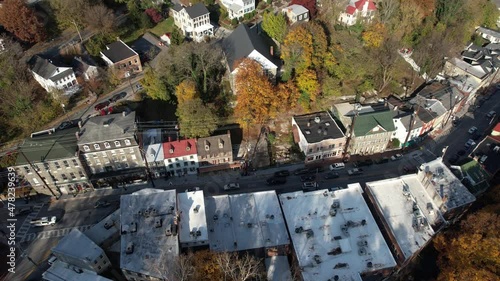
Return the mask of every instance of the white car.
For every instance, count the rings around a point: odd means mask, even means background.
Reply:
[[[51,216],[53,217],[44,217],[37,219],[31,220],[33,221],[29,222],[35,226],[44,226],[49,225],[53,226],[56,222],[57,219],[56,216]]]
[[[224,185],[224,190],[230,190],[239,189],[240,187],[241,186],[237,183],[231,183]]]
[[[468,131],[469,134],[473,134],[478,130],[477,127],[473,126],[474,127],[471,127]]]
[[[336,170],[340,170],[345,168],[345,164],[343,163],[335,163],[331,165],[330,164],[329,168],[331,171]]]
[[[397,155],[393,155],[391,158],[392,161],[395,161],[400,159],[404,156],[401,154],[395,154]]]

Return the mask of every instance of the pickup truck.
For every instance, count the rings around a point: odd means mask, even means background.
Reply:
[[[349,176],[359,175],[363,173],[363,170],[359,168],[355,168],[351,169],[347,171]]]
[[[44,226],[49,225],[53,226],[56,222],[57,219],[56,216],[51,216],[53,217],[44,217],[35,219],[30,222],[32,224],[35,226]]]

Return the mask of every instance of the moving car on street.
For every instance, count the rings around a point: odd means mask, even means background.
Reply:
[[[474,127],[471,127],[468,131],[469,134],[473,134],[478,130],[477,127],[473,126]]]
[[[127,93],[126,92],[123,92],[116,94],[112,96],[109,100],[109,102],[115,102],[126,97],[127,95]]]
[[[316,182],[304,182],[302,187],[303,191],[313,191],[317,189],[318,187],[319,189],[319,184]]]
[[[52,226],[55,225],[57,219],[56,216],[51,216],[53,217],[44,217],[36,219],[33,219],[30,223],[35,226],[44,226],[48,225]]]
[[[392,161],[395,161],[400,159],[404,156],[401,154],[395,154],[397,155],[393,155],[391,158]]]
[[[348,170],[348,175],[350,176],[361,175],[363,172],[363,170],[359,168],[356,168]]]
[[[329,167],[329,168],[331,171],[344,169],[345,168],[345,164],[343,163],[333,163],[335,164],[331,164]]]
[[[99,111],[107,107],[107,105],[108,107],[110,103],[109,101],[105,101],[100,103],[96,105],[95,105],[94,109],[97,111]]]

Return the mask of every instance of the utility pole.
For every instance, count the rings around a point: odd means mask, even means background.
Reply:
[[[149,166],[146,156],[146,151],[145,153],[144,149],[139,149],[144,160],[146,168],[147,174],[147,175],[151,181],[153,188],[155,188],[155,184]],[[144,148],[144,144],[143,142],[143,146]]]
[[[77,24],[75,20],[72,20],[72,22],[75,26],[77,31],[80,38],[80,42],[83,43],[83,40]]]
[[[352,138],[352,137],[354,130],[355,122],[357,118],[359,113],[358,112],[357,108],[355,106],[355,114],[353,117],[350,128],[349,129],[349,134],[347,137],[345,146],[344,151],[344,158],[345,158],[348,152],[349,145]]]
[[[402,147],[402,152],[404,152],[407,146],[406,145],[406,144],[408,141],[410,135],[413,129],[414,123],[414,116],[415,112],[412,112],[410,116],[410,122],[408,132],[406,136],[405,140]]]
[[[56,199],[57,200],[59,200],[59,198],[50,187],[46,182],[44,178],[38,173],[37,169],[34,165],[26,156],[22,151],[23,150],[19,150],[19,152],[28,163],[33,170],[34,170],[37,175],[41,180],[46,188],[48,188],[51,193]]]

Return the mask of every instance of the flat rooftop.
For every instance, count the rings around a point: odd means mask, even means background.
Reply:
[[[466,205],[475,201],[475,196],[471,194],[468,190],[443,162],[441,158],[438,158],[430,162],[422,164],[417,175],[419,179],[425,187],[432,187],[431,189],[427,188],[426,189],[429,194],[433,199],[435,203],[443,214],[450,210]]]
[[[225,195],[209,197],[205,198],[206,213],[209,232],[209,237],[210,249],[214,251],[238,251],[283,245],[288,245],[290,241],[283,216],[280,208],[278,198],[275,191],[260,192],[230,195]]]
[[[158,278],[170,279],[173,272],[169,270],[179,253],[175,221],[175,215],[177,211],[176,196],[176,190],[143,189],[132,194],[121,196],[121,247],[120,266],[122,270],[127,270]]]
[[[197,191],[180,193],[178,195],[178,207],[180,215],[179,234],[180,243],[195,243],[199,241],[208,241],[208,235],[206,213],[205,209],[204,194],[202,190]]]
[[[85,235],[95,243],[98,245],[102,246],[103,243],[107,242],[107,240],[116,238],[116,241],[118,241],[120,237],[120,209],[118,209],[96,224],[86,231],[85,230]]]
[[[396,263],[367,205],[362,196],[362,190],[360,184],[349,184],[348,188],[332,192],[325,189],[312,192],[305,192],[301,191],[281,194],[280,199],[282,207],[292,240],[295,252],[302,272],[302,276],[305,281],[332,280],[337,276],[338,280],[361,280],[360,274],[372,272],[394,267]]]
[[[435,233],[432,226],[442,221],[439,210],[427,193],[415,174],[403,176],[398,178],[388,179],[366,183],[366,187],[373,196],[376,207],[382,214],[385,221],[389,227],[388,231],[392,232],[396,240],[404,255],[405,260],[409,258],[429,241]]]
[[[66,236],[65,235],[53,249],[52,247],[52,252],[58,253],[78,259],[83,260],[90,258],[92,260],[102,254],[102,249],[95,243],[79,230],[77,228],[73,228]]]
[[[111,281],[111,279],[106,278],[99,275],[92,271],[84,269],[56,260],[53,265],[42,274],[43,280],[52,281],[70,280],[73,281],[86,281],[90,280],[97,281]],[[78,270],[79,269],[83,271],[81,273],[77,273],[74,269]]]

